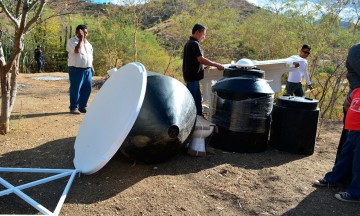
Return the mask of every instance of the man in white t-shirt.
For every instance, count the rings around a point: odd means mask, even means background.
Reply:
[[[309,88],[311,90],[313,89],[308,73],[308,64],[306,58],[310,55],[310,51],[311,49],[310,45],[304,44],[302,47],[298,56],[293,56],[291,57],[295,60],[299,60],[299,62],[294,62],[294,64],[297,69],[297,70],[289,72],[288,81],[287,79],[286,88],[286,95],[293,95],[297,96],[302,97],[304,96],[304,92],[302,88],[302,77],[304,77]]]
[[[78,25],[76,28],[76,36],[69,39],[66,49],[68,52],[68,65],[69,69],[70,91],[70,113],[75,114],[86,113],[86,109],[88,100],[90,96],[92,87],[92,78],[95,73],[93,66],[93,49],[92,45],[88,42],[86,38],[88,34],[87,25]]]

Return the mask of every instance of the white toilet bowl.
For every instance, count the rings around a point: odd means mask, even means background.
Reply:
[[[192,139],[189,144],[188,153],[193,156],[206,156],[205,142],[205,138],[211,135],[214,129],[214,124],[209,121],[198,115],[196,120],[196,124],[192,135]]]

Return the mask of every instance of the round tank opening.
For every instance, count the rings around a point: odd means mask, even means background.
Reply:
[[[168,130],[168,134],[170,137],[171,138],[176,138],[179,134],[179,127],[175,125],[171,125],[173,126],[170,126]]]

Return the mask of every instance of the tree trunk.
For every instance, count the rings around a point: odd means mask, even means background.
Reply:
[[[9,132],[9,116],[7,115],[8,111],[7,101],[6,101],[8,97],[7,90],[9,86],[6,81],[7,79],[4,66],[6,64],[3,52],[3,50],[1,42],[0,43],[0,69],[1,89],[1,97],[2,95],[1,106],[0,125],[0,132],[1,134],[5,134]]]
[[[7,134],[9,131],[9,124],[10,114],[9,110],[10,92],[10,80],[9,73],[6,73],[3,66],[1,65],[0,69],[1,79],[1,108],[0,127],[0,134]]]
[[[135,11],[134,12],[135,20],[136,24],[135,22],[135,28],[133,36],[133,41],[134,57],[134,62],[138,61],[137,60],[137,33],[139,26],[139,20]]]
[[[134,62],[138,61],[137,60],[137,30],[138,30],[136,26],[133,37],[133,39],[134,56]]]
[[[6,134],[10,131],[9,125],[11,112],[13,108],[16,96],[17,88],[17,84],[16,80],[19,68],[20,52],[14,57],[14,63],[10,69],[10,70],[6,69],[5,59],[0,56],[0,68],[1,90],[1,105],[0,128],[0,134]],[[0,42],[0,55],[2,55],[2,47]],[[20,44],[21,46],[21,41]]]
[[[10,90],[10,92],[9,111],[8,109],[9,114],[8,115],[10,116],[12,112],[14,106],[17,93],[17,76],[19,73],[20,55],[22,54],[19,54],[15,60],[15,63],[11,70]]]

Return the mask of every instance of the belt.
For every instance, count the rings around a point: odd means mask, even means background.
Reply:
[[[77,69],[88,69],[92,67],[87,67],[83,68],[79,67],[69,66],[69,67]]]

